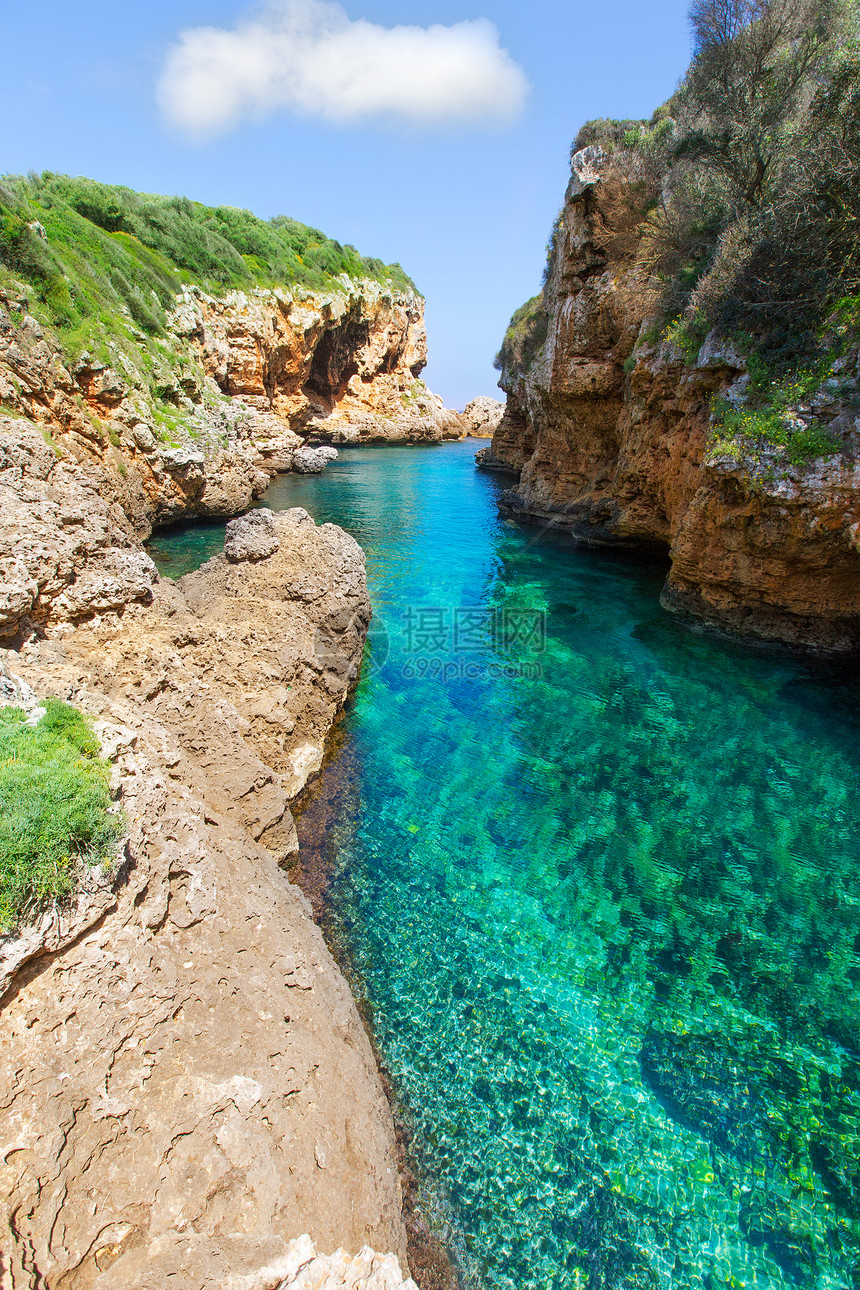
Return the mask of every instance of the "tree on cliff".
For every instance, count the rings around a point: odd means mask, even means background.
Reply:
[[[695,0],[689,12],[696,54],[678,98],[680,135],[675,157],[693,160],[724,177],[734,201],[759,205],[787,152],[791,150],[799,113],[810,96],[810,85],[825,69],[836,11],[831,0]]]
[[[604,180],[613,177],[628,198],[639,241],[636,252],[647,288],[655,290],[655,323],[693,356],[711,328],[732,334],[744,350],[757,350],[762,369],[778,373],[817,353],[827,328],[860,328],[860,5],[857,0],[693,0],[689,16],[694,39],[694,60],[676,93],[647,121],[594,120],[582,126],[573,144],[572,154],[593,143],[604,153]],[[516,345],[525,324],[540,321],[544,303],[538,298],[516,314],[500,358],[505,370],[517,371]]]
[[[662,284],[661,310],[665,321],[682,318],[692,346],[713,326],[758,337],[760,343],[786,359],[810,345],[834,303],[860,289],[860,49],[855,8],[842,0],[694,0],[690,15],[696,50],[689,72],[670,104],[673,130],[661,136],[662,188],[649,220],[649,262]]]

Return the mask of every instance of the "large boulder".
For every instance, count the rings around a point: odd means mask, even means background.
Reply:
[[[277,550],[280,543],[280,536],[275,525],[275,516],[269,508],[261,508],[231,521],[227,524],[224,549],[225,555],[230,562],[235,563],[248,560],[255,561],[267,558]]]
[[[480,396],[467,404],[461,416],[468,434],[479,437],[492,437],[500,422],[505,409],[505,403],[485,396]]]
[[[292,464],[293,470],[299,473],[321,473],[329,462],[337,458],[338,454],[336,449],[330,446],[310,447],[306,446],[296,451],[293,455]]]

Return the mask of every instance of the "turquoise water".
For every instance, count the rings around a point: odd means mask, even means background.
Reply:
[[[348,752],[359,778],[347,817],[333,822],[330,914],[369,1005],[377,1042],[415,1129],[414,1150],[426,1179],[424,1204],[457,1252],[466,1283],[492,1290],[762,1287],[860,1287],[860,871],[860,686],[852,679],[690,635],[658,608],[663,570],[609,559],[501,521],[494,505],[500,483],[473,468],[474,443],[433,449],[345,450],[321,477],[283,477],[265,499],[275,508],[298,505],[353,532],[365,550],[376,616],[362,681],[348,720]],[[169,533],[151,548],[176,574],[221,547],[219,527]]]

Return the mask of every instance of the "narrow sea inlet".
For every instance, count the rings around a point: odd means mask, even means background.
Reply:
[[[731,1287],[855,1290],[860,1277],[860,684],[850,676],[751,652],[689,633],[658,607],[663,570],[620,561],[502,521],[494,504],[501,483],[474,469],[474,442],[429,449],[348,449],[320,476],[283,476],[264,499],[275,510],[297,505],[352,532],[365,550],[375,616],[359,689],[346,721],[346,747],[358,781],[329,827],[328,917],[369,1006],[376,1042],[415,1130],[414,1149],[426,1185],[425,1206],[458,1256],[466,1285],[487,1290],[714,1290]],[[161,535],[149,545],[163,572],[177,577],[222,548],[223,528],[203,524]]]

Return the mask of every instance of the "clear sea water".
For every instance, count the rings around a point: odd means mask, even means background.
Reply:
[[[367,1002],[376,1041],[413,1126],[426,1208],[458,1254],[465,1284],[491,1290],[588,1290],[744,1287],[843,1290],[860,1286],[860,687],[852,677],[692,635],[659,609],[663,569],[609,558],[500,520],[495,503],[501,482],[473,468],[474,442],[431,449],[345,449],[322,476],[283,476],[264,499],[275,509],[297,505],[352,532],[366,551],[375,617],[361,682],[344,730],[355,786],[330,826],[329,916]],[[214,525],[169,531],[151,545],[164,571],[179,575],[221,548],[224,529]]]

